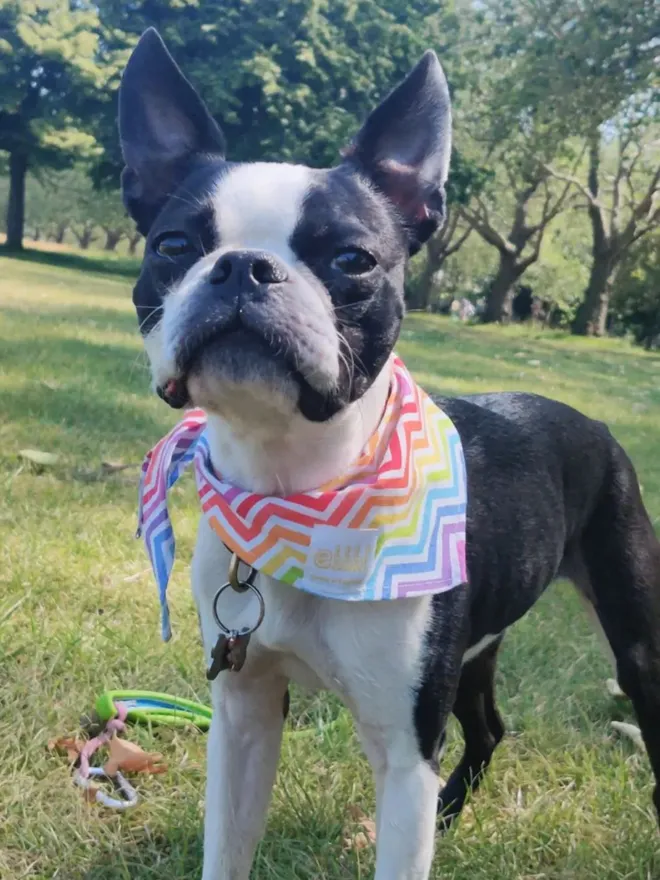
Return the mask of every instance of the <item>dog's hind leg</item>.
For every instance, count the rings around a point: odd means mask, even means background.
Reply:
[[[594,607],[615,657],[619,684],[633,704],[656,780],[654,800],[660,818],[660,546],[642,501],[635,472],[625,453],[617,445],[613,445],[611,466],[595,509],[582,535],[580,549],[588,574]]]
[[[438,800],[438,811],[441,822],[445,829],[460,815],[469,791],[476,791],[490,762],[494,751],[504,734],[504,726],[495,704],[494,685],[494,675],[500,640],[490,645],[463,667],[453,710],[462,727],[465,745],[462,759],[451,775]]]
[[[286,706],[287,680],[275,675],[250,676],[246,669],[239,673],[225,672],[212,684],[213,717],[207,749],[207,778],[204,839],[203,880],[248,880],[256,846],[263,833],[267,810],[279,755]]]
[[[616,658],[604,630],[595,607],[595,599],[584,560],[583,561],[579,548],[570,553],[563,564],[561,574],[568,577],[573,583],[577,590],[579,596],[582,600],[591,624],[598,636],[610,662],[614,675],[617,676],[617,667]],[[616,698],[627,698],[616,677],[607,679],[606,684],[609,695]]]

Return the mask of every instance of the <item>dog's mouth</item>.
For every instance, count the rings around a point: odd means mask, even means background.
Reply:
[[[172,408],[177,409],[181,409],[190,404],[190,397],[185,378],[169,378],[164,384],[156,386],[156,391],[159,397]]]
[[[237,321],[231,326],[220,328],[204,328],[188,337],[180,348],[177,358],[177,372],[156,388],[158,396],[172,408],[181,409],[193,405],[189,384],[190,378],[206,369],[235,375],[240,372],[239,364],[249,368],[257,362],[268,365],[273,372],[302,384],[305,380],[289,347],[283,341],[267,338],[262,334]]]

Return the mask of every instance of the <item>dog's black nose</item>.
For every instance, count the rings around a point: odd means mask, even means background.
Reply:
[[[243,291],[255,289],[263,285],[284,283],[289,277],[285,266],[273,255],[267,252],[246,250],[238,250],[224,253],[214,265],[208,278],[209,283],[220,286],[229,283],[237,286]]]

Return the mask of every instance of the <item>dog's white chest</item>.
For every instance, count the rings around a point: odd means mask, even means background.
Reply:
[[[420,660],[430,613],[430,597],[423,597],[393,602],[350,602],[317,597],[262,576],[256,581],[264,599],[266,610],[263,623],[250,639],[247,664],[239,675],[250,676],[277,669],[288,679],[306,688],[331,690],[339,695],[351,709],[364,705],[387,703],[382,698],[393,683],[407,681],[413,688],[421,673]],[[207,661],[218,633],[212,610],[214,596],[227,577],[229,553],[209,526],[202,520],[192,567],[193,589],[198,606]],[[237,594],[227,589],[217,607],[223,622],[234,629],[251,624],[258,615],[257,601],[249,594]]]

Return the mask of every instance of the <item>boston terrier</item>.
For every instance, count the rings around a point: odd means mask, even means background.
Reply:
[[[619,684],[634,706],[656,781],[660,780],[660,547],[643,503],[633,465],[605,426],[558,402],[523,393],[497,393],[435,401],[460,435],[467,483],[466,567],[464,583],[442,591],[386,601],[346,601],[314,595],[262,572],[254,574],[266,615],[252,636],[240,670],[224,669],[212,683],[213,724],[209,735],[203,880],[247,880],[264,824],[278,759],[291,682],[336,692],[348,707],[375,778],[377,809],[376,880],[425,880],[430,874],[439,815],[444,827],[460,814],[469,791],[476,789],[505,730],[495,703],[493,683],[497,652],[506,632],[559,576],[572,580],[594,613],[614,654]],[[405,80],[373,111],[333,169],[281,163],[243,163],[227,158],[224,135],[153,29],[143,35],[127,64],[120,90],[120,135],[125,165],[122,181],[124,203],[146,240],[144,260],[133,300],[157,392],[171,407],[203,410],[210,466],[238,491],[283,500],[331,483],[358,459],[381,423],[393,380],[393,353],[404,314],[404,275],[407,263],[443,222],[451,143],[451,98],[436,54],[427,52]],[[206,517],[202,517],[192,565],[192,582],[208,661],[219,641],[217,601],[232,555]],[[464,755],[441,791],[437,766],[452,711],[463,727]],[[222,599],[222,619],[245,617],[249,596],[232,591]],[[654,804],[660,812],[660,787],[655,786]]]

